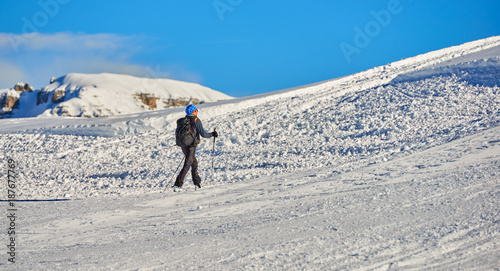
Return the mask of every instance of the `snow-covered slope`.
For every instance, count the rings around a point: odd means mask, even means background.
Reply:
[[[169,79],[147,78],[142,78],[126,75],[104,73],[100,74],[84,74],[72,73],[57,79],[47,86],[33,92],[22,92],[18,108],[14,109],[9,117],[59,116],[82,117],[98,117],[141,112],[183,106],[189,103],[196,104],[231,99],[228,95],[194,83],[183,82]]]
[[[1,160],[13,157],[19,165],[20,178],[18,199],[50,201],[24,202],[26,227],[33,234],[26,236],[25,269],[129,269],[144,268],[153,270],[194,268],[207,269],[357,269],[364,270],[400,268],[420,269],[497,268],[500,255],[498,231],[500,158],[498,133],[500,125],[500,37],[494,37],[417,56],[342,78],[256,96],[200,105],[199,116],[207,130],[219,130],[215,155],[215,174],[211,174],[212,140],[203,140],[196,153],[206,189],[194,192],[190,181],[186,182],[186,194],[161,193],[172,185],[171,179],[182,155],[174,140],[175,120],[183,115],[182,108],[161,110],[94,119],[60,118],[0,119]],[[196,254],[195,246],[205,253]]]
[[[117,197],[98,197],[69,201],[49,201],[19,202],[22,218],[20,256],[16,265],[0,262],[0,268],[20,267],[16,270],[279,270],[492,270],[499,267],[500,251],[500,191],[499,187],[500,145],[500,126],[430,149],[390,161],[339,174],[328,167],[284,175],[254,179],[229,185],[211,186],[203,190],[178,193],[146,193]]]
[[[498,74],[500,50],[500,38],[495,37],[433,52],[349,76],[312,85],[258,96],[200,105],[200,116],[207,130],[217,128],[221,135],[217,142],[215,178],[210,184],[220,184],[326,166],[338,172],[345,172],[369,164],[400,157],[467,136],[498,125],[500,104]],[[28,181],[24,192],[27,197],[49,198],[131,193],[156,190],[151,184],[167,185],[173,170],[182,156],[174,142],[175,120],[183,115],[182,108],[96,119],[20,119],[2,120],[1,132],[20,131],[2,139],[6,150],[29,164],[23,173]],[[201,161],[210,161],[211,141],[204,141],[198,150]],[[210,178],[208,163],[200,168],[207,182]],[[446,61],[453,61],[449,67],[441,65]],[[48,189],[35,189],[42,186]]]

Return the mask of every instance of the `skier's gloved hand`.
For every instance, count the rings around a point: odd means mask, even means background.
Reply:
[[[212,131],[212,136],[216,138],[218,137],[218,134],[215,130],[213,133]]]

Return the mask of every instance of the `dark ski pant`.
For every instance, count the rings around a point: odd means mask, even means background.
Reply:
[[[175,186],[180,187],[183,185],[185,176],[186,176],[189,169],[191,168],[192,179],[194,184],[194,185],[199,186],[201,183],[201,179],[198,174],[198,163],[196,158],[195,155],[196,146],[192,147],[181,147],[183,152],[185,156],[185,160],[184,165],[176,179]]]

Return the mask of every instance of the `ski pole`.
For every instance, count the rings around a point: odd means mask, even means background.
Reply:
[[[216,139],[214,135],[213,144],[213,149],[212,154],[213,152],[212,161],[212,182],[214,182],[214,165],[215,149],[215,141]],[[214,127],[214,132],[215,134],[216,130]]]
[[[173,178],[176,174],[179,168],[183,161],[184,161],[185,157],[183,157],[183,158],[179,164],[177,168],[171,178],[169,182],[170,183],[172,182]],[[166,190],[168,187],[168,186],[164,189]]]
[[[214,164],[215,148],[215,142],[216,138],[214,135],[213,144],[213,151],[212,168],[214,171]],[[216,130],[214,127],[214,132],[216,132]]]

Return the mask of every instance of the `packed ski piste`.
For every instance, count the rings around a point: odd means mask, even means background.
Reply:
[[[411,270],[499,270],[500,259],[500,37],[492,37],[406,59],[345,77],[260,95],[177,108],[93,118],[43,117],[1,119],[0,124],[1,159],[16,162],[16,263],[7,262],[6,247],[0,266],[2,270]],[[9,245],[4,232],[4,245]]]

